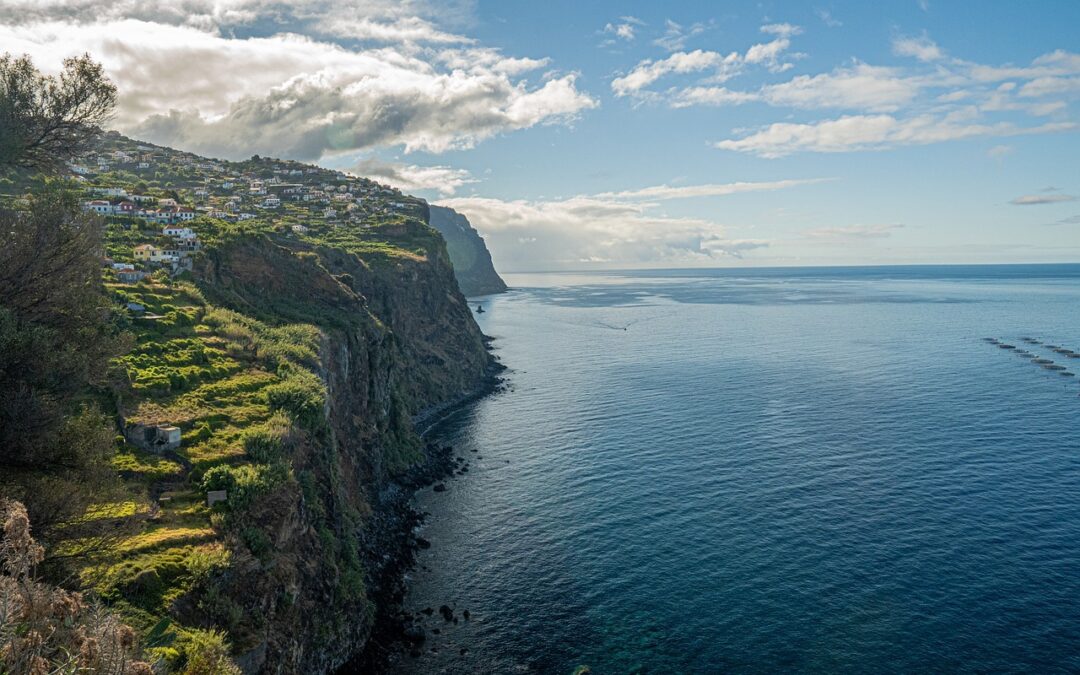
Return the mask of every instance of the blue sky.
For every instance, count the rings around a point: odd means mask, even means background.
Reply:
[[[1080,257],[1080,134],[1076,125],[1080,82],[1080,2],[794,2],[505,2],[190,0],[184,3],[0,0],[0,43],[32,55],[43,69],[54,68],[62,56],[84,50],[102,60],[124,93],[116,127],[132,135],[216,156],[241,157],[256,153],[295,157],[365,174],[463,212],[486,237],[501,270],[692,266],[1079,261]]]

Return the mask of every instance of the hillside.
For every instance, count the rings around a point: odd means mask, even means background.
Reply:
[[[443,238],[428,225],[427,203],[370,181],[294,162],[257,158],[237,163],[221,162],[108,134],[96,151],[78,160],[73,169],[85,194],[84,208],[101,214],[106,224],[103,276],[116,314],[134,346],[112,364],[108,396],[116,424],[115,468],[125,482],[124,498],[96,504],[83,518],[125,525],[124,535],[105,549],[75,540],[61,554],[77,561],[77,586],[104,599],[126,621],[144,634],[168,617],[177,633],[176,642],[152,651],[169,668],[181,668],[202,633],[225,630],[236,660],[245,672],[328,672],[363,648],[403,538],[401,508],[416,474],[435,458],[414,430],[414,421],[485,390],[496,367],[455,280]],[[6,199],[18,201],[22,186],[8,186]]]
[[[444,237],[460,288],[465,295],[471,297],[503,292],[507,290],[506,284],[495,271],[490,254],[482,237],[471,225],[466,217],[447,207],[431,206],[430,225],[441,233]]]

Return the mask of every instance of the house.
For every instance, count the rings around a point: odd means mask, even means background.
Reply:
[[[84,210],[91,211],[103,215],[108,215],[113,213],[114,211],[113,207],[110,202],[103,200],[92,200],[84,204]]]
[[[113,270],[118,271],[132,271],[135,269],[133,263],[120,263],[114,262],[110,265]]]
[[[291,228],[294,233],[305,234],[309,232],[309,228],[303,225],[298,224],[294,224]]]
[[[197,237],[196,233],[189,227],[168,226],[163,229],[163,235],[182,240],[187,240],[196,239]]]
[[[154,246],[149,244],[143,244],[138,246],[134,247],[133,251],[135,259],[139,261],[156,261],[160,255],[160,250]]]
[[[145,312],[146,309],[144,305],[134,302],[129,302],[125,305],[129,311],[136,312]]]
[[[186,207],[177,207],[174,212],[174,216],[177,220],[184,221],[189,221],[195,218],[196,214],[193,209]]]
[[[262,206],[265,208],[276,208],[280,207],[281,203],[280,199],[276,197],[268,197],[262,201]]]
[[[125,200],[121,202],[114,207],[114,213],[121,215],[134,215],[136,208],[134,202]]]
[[[240,213],[237,217],[237,221],[244,221],[256,218],[255,214],[247,213]]]
[[[158,205],[161,207],[177,207],[178,205],[176,200],[171,198],[162,198],[158,200]]]
[[[215,504],[221,502],[227,502],[228,498],[227,494],[227,490],[211,490],[207,492],[207,506],[211,507]]]
[[[337,217],[337,211],[333,208],[326,208],[323,212],[323,216],[328,219]]]
[[[209,194],[208,190],[200,188],[194,191],[194,196],[198,198],[206,198]]]
[[[138,163],[136,168],[142,170],[149,169],[151,165],[147,162],[143,161]]]
[[[117,272],[117,280],[121,283],[137,283],[147,277],[147,274],[142,271],[131,269],[133,270],[122,270]]]

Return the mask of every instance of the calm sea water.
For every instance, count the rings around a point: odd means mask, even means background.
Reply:
[[[478,321],[508,367],[511,389],[462,411],[446,424],[442,435],[471,461],[469,473],[448,481],[448,492],[419,494],[418,505],[432,514],[421,534],[432,542],[412,576],[408,610],[447,604],[471,612],[471,620],[448,625],[437,614],[424,622],[429,631],[424,656],[402,660],[397,672],[567,673],[584,663],[595,673],[828,672],[1078,672],[1080,664],[1080,378],[1063,376],[981,340],[993,336],[1021,346],[1024,335],[1080,351],[1080,265],[649,272],[631,274],[510,276],[513,292],[487,299]],[[1039,347],[1029,348],[1080,375],[1080,362]]]

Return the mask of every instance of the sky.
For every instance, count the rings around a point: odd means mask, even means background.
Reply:
[[[485,238],[500,272],[651,267],[946,263],[1079,262],[1080,253],[1080,2],[885,0],[881,2],[673,2],[413,0],[0,0],[0,51],[30,54],[41,71],[57,72],[64,57],[87,52],[102,62],[121,92],[114,128],[134,137],[216,157],[236,159],[256,154],[299,159],[373,178],[464,213]]]

